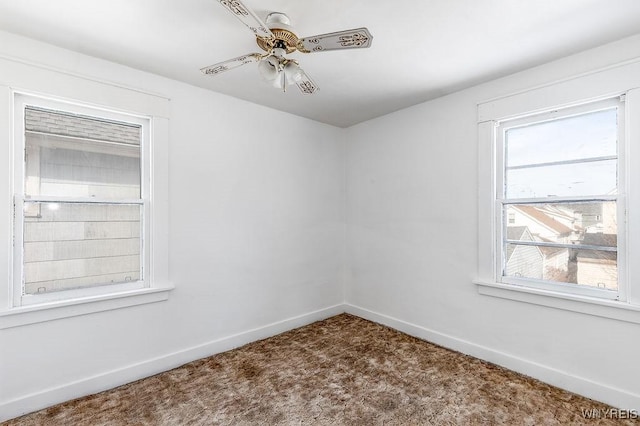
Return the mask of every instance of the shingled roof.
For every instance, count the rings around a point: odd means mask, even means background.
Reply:
[[[27,131],[97,140],[122,143],[132,145],[139,145],[141,136],[141,127],[137,125],[100,119],[91,117],[29,106],[25,110],[25,130]]]
[[[617,234],[587,233],[582,241],[582,244],[600,246],[613,247],[617,246]],[[605,261],[617,261],[617,252],[603,251],[580,249],[578,245],[578,249],[577,257],[585,259],[595,259]]]
[[[568,235],[572,233],[573,229],[555,220],[545,213],[537,208],[533,206],[527,205],[514,205],[513,208],[518,210],[530,217],[544,226],[545,226],[560,235]]]

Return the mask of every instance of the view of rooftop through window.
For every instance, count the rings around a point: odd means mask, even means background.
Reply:
[[[608,108],[528,123],[504,130],[503,229],[503,276],[581,285],[616,291],[618,287],[617,253],[618,133],[618,108]]]

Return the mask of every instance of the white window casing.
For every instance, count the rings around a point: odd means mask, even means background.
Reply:
[[[6,226],[0,227],[0,241],[7,241],[0,248],[0,275],[6,278],[0,286],[0,329],[66,317],[166,300],[172,287],[168,274],[168,144],[169,100],[160,96],[63,73],[52,73],[57,77],[46,80],[33,77],[41,70],[37,66],[13,63],[5,82],[0,82],[0,160],[3,164],[0,194],[0,216]],[[25,104],[114,120],[121,120],[142,125],[141,158],[141,196],[136,199],[118,201],[67,197],[63,199],[44,196],[29,199],[33,201],[94,204],[103,203],[140,205],[143,212],[141,238],[143,247],[140,251],[142,279],[131,282],[75,290],[53,291],[47,294],[24,294],[22,287],[22,259],[20,252],[23,225],[20,213],[14,215],[14,206],[21,212],[24,199],[20,190],[24,173],[24,122],[23,115]]]
[[[49,302],[75,299],[84,297],[118,293],[150,287],[150,281],[144,276],[150,269],[149,256],[146,255],[146,242],[152,240],[148,227],[149,219],[148,196],[150,185],[149,170],[150,118],[121,114],[53,101],[39,97],[30,96],[14,92],[14,207],[14,267],[13,306],[41,305]],[[105,285],[96,287],[47,292],[42,294],[28,292],[23,288],[25,284],[26,253],[23,253],[23,234],[26,229],[24,209],[25,203],[56,206],[63,205],[68,208],[75,206],[117,207],[138,206],[142,225],[138,237],[141,279],[126,283]],[[38,189],[34,188],[38,195],[24,194],[26,181],[25,165],[32,163],[24,161],[24,153],[27,148],[26,141],[27,130],[25,124],[25,112],[28,107],[48,108],[48,111],[62,110],[85,116],[98,116],[103,120],[111,119],[116,120],[126,119],[128,123],[140,126],[140,142],[135,151],[138,158],[139,179],[138,196],[134,198],[105,198],[82,196],[66,196],[40,195]],[[78,148],[91,145],[90,141],[83,139],[78,140],[70,137],[48,135],[48,141],[62,139],[52,146],[61,147],[74,145]],[[91,243],[95,246],[108,245],[110,240],[83,240]],[[101,144],[113,148],[113,144],[106,142],[95,142],[91,148],[95,151]],[[63,116],[58,114],[46,118],[55,119]],[[116,145],[117,150],[123,148]]]
[[[475,282],[481,294],[547,306],[632,322],[640,323],[640,265],[636,262],[626,260],[640,258],[640,223],[635,219],[640,217],[640,88],[640,62],[631,62],[612,67],[479,104],[478,109],[478,224],[478,264]],[[498,129],[500,124],[551,111],[579,110],[584,105],[588,107],[595,102],[606,102],[607,99],[624,100],[621,134],[618,140],[624,144],[618,147],[618,195],[609,198],[617,199],[618,241],[618,300],[609,300],[597,291],[561,291],[553,286],[532,285],[516,280],[503,279],[501,265],[502,249],[501,245],[503,220],[500,196],[502,157],[500,151]]]

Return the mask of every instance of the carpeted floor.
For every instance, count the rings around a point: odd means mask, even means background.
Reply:
[[[344,314],[224,353],[190,363],[173,370],[104,392],[58,405],[8,422],[7,425],[242,425],[502,425],[632,424],[632,420],[585,420],[583,411],[606,414],[607,406],[476,359],[440,347],[354,316]]]

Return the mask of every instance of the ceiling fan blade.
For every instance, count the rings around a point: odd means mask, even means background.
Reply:
[[[274,38],[273,34],[257,15],[249,8],[243,4],[240,0],[218,0],[220,4],[235,16],[257,36],[265,38]]]
[[[299,80],[297,78],[296,84],[300,91],[305,95],[310,95],[315,93],[320,89],[301,68],[299,68],[300,76]]]
[[[216,75],[225,71],[236,68],[249,63],[256,62],[260,60],[262,56],[257,53],[250,54],[238,57],[206,67],[202,68],[201,70],[204,74],[209,75]]]
[[[306,53],[333,50],[359,48],[366,48],[370,47],[373,38],[366,27],[347,30],[307,37],[298,40],[297,50]]]

